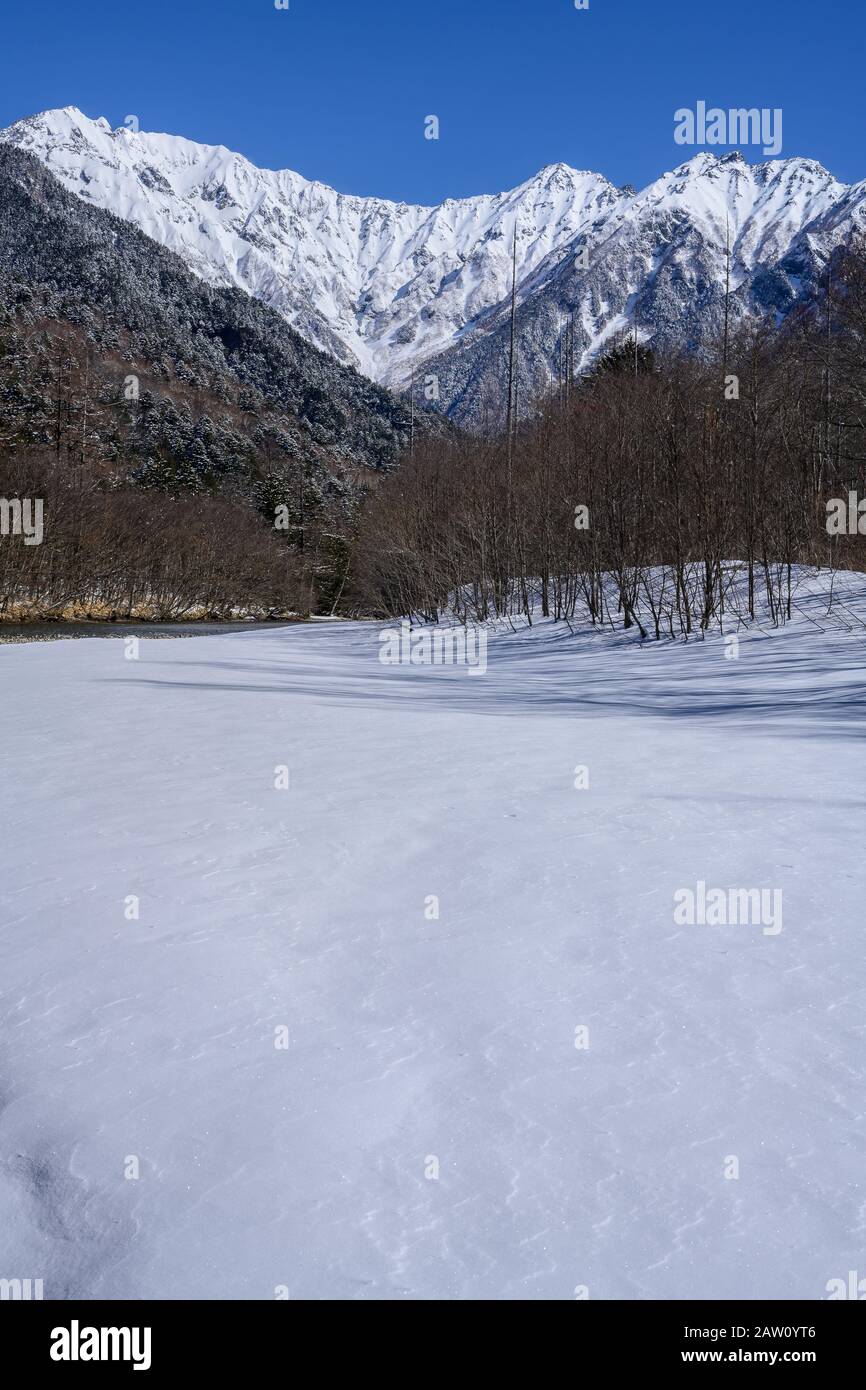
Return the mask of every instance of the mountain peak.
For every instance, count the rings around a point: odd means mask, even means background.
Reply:
[[[0,133],[0,139],[31,152],[75,195],[133,222],[154,240],[175,251],[198,276],[212,284],[235,286],[270,305],[315,346],[384,384],[402,386],[419,366],[458,349],[469,363],[476,342],[480,353],[510,302],[513,246],[516,237],[520,303],[525,309],[567,284],[553,317],[574,311],[576,249],[599,248],[594,292],[578,307],[590,345],[618,331],[621,295],[649,294],[661,255],[680,258],[686,284],[715,285],[728,238],[734,248],[737,274],[744,282],[760,266],[778,266],[791,251],[804,229],[820,225],[826,238],[841,238],[865,199],[838,182],[816,161],[796,158],[749,164],[742,151],[700,151],[638,192],[629,184],[617,189],[602,175],[553,161],[511,191],[446,200],[433,208],[343,193],[289,170],[264,170],[223,146],[198,143],[180,136],[136,131],[131,121],[113,131],[105,118],[91,119],[72,105],[26,118]],[[661,320],[678,324],[689,310],[679,304]],[[541,379],[526,384],[530,394],[544,387]],[[544,364],[547,343],[534,359]]]
[[[545,165],[539,172],[539,178],[548,179],[554,177],[560,177],[571,178],[579,176],[578,172],[566,163],[560,161]]]
[[[563,162],[556,162],[544,166],[535,177],[535,181],[539,182],[545,185],[572,186],[589,179],[600,179],[604,177],[596,172],[585,170],[579,170]]]

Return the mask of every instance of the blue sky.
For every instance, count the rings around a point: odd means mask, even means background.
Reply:
[[[866,177],[866,86],[862,74],[866,20],[861,0],[734,0],[708,5],[695,0],[591,0],[588,11],[576,11],[573,0],[291,0],[288,11],[277,11],[272,0],[74,0],[13,1],[4,13],[0,79],[0,125],[49,106],[75,105],[116,125],[135,113],[143,129],[165,130],[237,149],[262,166],[291,168],[345,191],[427,203],[515,186],[542,166],[559,160],[639,187],[694,153],[673,143],[674,110],[704,100],[710,105],[783,108],[784,154],[815,157],[847,182]],[[442,124],[439,141],[424,140],[424,118],[435,113]]]

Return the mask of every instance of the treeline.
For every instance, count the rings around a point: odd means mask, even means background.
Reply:
[[[264,616],[309,610],[309,580],[293,551],[245,505],[221,497],[168,495],[127,488],[106,491],[80,470],[60,472],[40,461],[19,460],[0,468],[0,496],[42,501],[42,542],[28,544],[26,534],[9,534],[0,539],[0,619],[68,617],[114,619],[129,617],[169,620],[191,617],[227,618],[235,613]],[[31,510],[30,533],[36,531]]]
[[[367,503],[352,561],[356,610],[435,620],[448,608],[468,622],[539,613],[568,621],[584,611],[595,624],[614,622],[652,637],[703,631],[736,608],[744,619],[766,615],[777,625],[791,616],[795,565],[866,568],[866,536],[827,534],[827,502],[866,490],[866,253],[861,245],[836,259],[815,299],[782,325],[757,321],[718,345],[710,359],[657,359],[634,339],[623,341],[580,380],[562,380],[511,438],[424,441]]]
[[[116,361],[100,358],[89,335],[80,327],[51,319],[24,331],[19,320],[0,316],[0,499],[41,499],[45,529],[39,545],[25,545],[22,536],[0,535],[0,619],[104,616],[170,619],[194,615],[221,617],[240,612],[255,616],[330,610],[343,589],[347,560],[347,537],[358,505],[359,489],[336,459],[303,446],[253,391],[241,390],[232,402],[179,384],[168,388]]]

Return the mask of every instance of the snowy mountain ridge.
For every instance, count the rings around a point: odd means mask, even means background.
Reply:
[[[423,207],[343,194],[290,171],[261,170],[238,153],[170,135],[118,129],[69,107],[26,118],[0,133],[0,138],[32,152],[77,196],[133,222],[153,239],[178,253],[195,273],[212,284],[237,286],[274,307],[308,340],[385,385],[401,386],[423,362],[441,363],[446,407],[460,414],[460,396],[490,370],[488,334],[500,324],[510,297],[513,237],[517,234],[517,269],[522,319],[537,320],[528,333],[522,321],[524,390],[537,390],[554,366],[561,316],[576,313],[579,364],[589,361],[641,306],[641,334],[665,341],[666,329],[689,337],[692,327],[683,302],[694,299],[701,320],[724,284],[726,245],[730,242],[733,287],[749,313],[755,277],[791,262],[773,293],[781,313],[835,245],[863,224],[866,183],[846,186],[810,159],[788,158],[750,166],[738,153],[718,157],[704,151],[640,191],[617,188],[599,174],[551,164],[514,190]],[[677,282],[678,303],[656,305],[659,279]]]
[[[73,107],[24,119],[1,133],[0,137],[34,153],[72,192],[135,223],[150,236],[178,253],[199,276],[213,283],[237,285],[274,306],[311,341],[381,382],[399,377],[410,361],[446,346],[463,327],[500,300],[510,287],[512,235],[519,217],[522,243],[518,271],[524,278],[552,251],[572,239],[584,223],[617,201],[617,191],[600,176],[553,165],[513,192],[446,203],[430,208],[346,195],[287,170],[265,171],[224,147],[203,145],[175,136],[111,128],[106,119],[90,120]]]

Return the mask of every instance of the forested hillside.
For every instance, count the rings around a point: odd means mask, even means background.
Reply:
[[[6,496],[43,495],[51,519],[39,554],[7,546],[2,557],[2,611],[35,599],[37,610],[127,608],[148,589],[163,594],[156,611],[173,613],[193,606],[275,608],[329,604],[342,584],[346,537],[364,489],[394,465],[410,439],[410,413],[390,393],[308,345],[274,311],[240,291],[209,287],[131,224],[76,200],[33,156],[2,145],[0,165],[0,490]],[[179,564],[191,577],[202,561],[190,538],[197,531],[224,571],[212,592],[172,576]],[[148,527],[165,538],[156,572],[134,537]],[[120,571],[107,559],[129,531]],[[416,429],[445,427],[419,412]],[[282,530],[273,532],[277,507],[281,507]],[[107,564],[113,578],[96,582]]]

